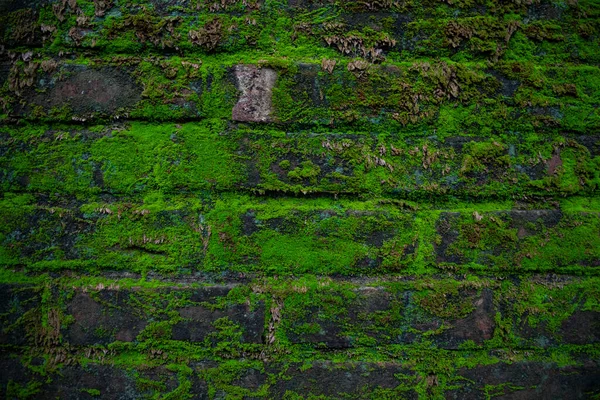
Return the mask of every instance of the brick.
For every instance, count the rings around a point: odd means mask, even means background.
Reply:
[[[22,346],[28,344],[28,331],[30,328],[27,324],[32,322],[35,317],[32,313],[35,308],[40,305],[39,290],[26,285],[0,284],[0,344]]]
[[[584,399],[598,390],[597,376],[599,371],[597,363],[589,362],[581,366],[575,366],[561,367],[551,364],[531,362],[519,362],[512,364],[499,363],[487,366],[479,366],[472,369],[464,369],[458,372],[467,380],[461,389],[451,391],[445,395],[447,399],[479,399],[491,390],[500,398],[523,399],[554,399],[558,398],[565,399]]]
[[[333,363],[325,362],[314,362],[308,369],[302,368],[298,365],[292,365],[284,370],[286,378],[279,381],[269,389],[269,395],[277,398],[294,393],[304,396],[330,396],[338,398],[345,396],[353,398],[367,398],[368,394],[381,389],[389,389],[397,398],[414,399],[418,398],[415,391],[400,387],[401,380],[397,378],[396,374],[413,375],[410,371],[394,364],[347,363]],[[278,370],[277,366],[273,364],[272,369]]]
[[[267,122],[271,121],[272,107],[272,92],[278,74],[273,69],[267,68],[258,68],[252,65],[239,65],[234,68],[238,89],[242,92],[232,111],[232,118],[234,121],[247,122]]]
[[[386,291],[382,289],[364,287],[357,290],[354,295],[347,293],[326,292],[315,296],[313,301],[298,309],[291,307],[297,301],[302,301],[301,296],[297,295],[284,302],[281,327],[290,342],[296,344],[310,344],[319,348],[336,349],[344,349],[365,346],[376,346],[396,344],[414,344],[430,340],[442,349],[456,349],[468,340],[480,345],[493,336],[495,325],[494,319],[493,292],[486,289],[479,294],[471,290],[463,290],[454,295],[438,294],[450,303],[461,303],[464,310],[456,310],[457,315],[466,315],[461,318],[445,315],[438,315],[428,307],[427,294],[419,300],[411,291]]]
[[[260,303],[257,309],[251,310],[249,306],[244,304],[240,305],[234,305],[223,310],[211,310],[205,307],[199,306],[192,306],[183,308],[178,310],[179,314],[185,320],[174,325],[172,338],[175,340],[182,340],[194,342],[202,342],[209,334],[217,332],[213,325],[215,321],[221,318],[227,318],[239,325],[242,331],[241,342],[254,343],[262,343],[262,336],[264,328],[264,305]]]
[[[102,291],[98,293],[99,299],[95,300],[86,293],[77,293],[66,310],[73,316],[74,321],[65,332],[65,337],[68,342],[75,345],[83,345],[106,344],[116,341],[132,342],[147,324],[146,319],[127,304],[128,292],[110,291]]]
[[[436,224],[437,231],[441,239],[435,246],[437,261],[440,265],[457,265],[474,263],[506,271],[546,271],[570,267],[595,268],[598,264],[600,255],[596,251],[596,244],[600,237],[595,227],[599,222],[597,213],[564,213],[559,210],[515,210],[511,211],[460,213],[442,213]],[[581,241],[580,237],[585,237],[585,241]]]

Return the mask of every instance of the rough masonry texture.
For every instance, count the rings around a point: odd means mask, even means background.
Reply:
[[[0,12],[0,399],[598,399],[600,395],[600,3],[596,0],[426,0],[422,1],[250,0],[2,0]]]
[[[260,69],[255,66],[236,65],[235,70],[235,74],[241,94],[238,101],[234,107],[232,113],[232,120],[242,122],[269,122],[272,111],[272,90],[276,80],[277,75],[275,71],[269,68]]]

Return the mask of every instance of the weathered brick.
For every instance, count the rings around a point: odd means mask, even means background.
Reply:
[[[240,326],[242,333],[242,341],[250,343],[261,343],[264,326],[264,306],[261,302],[256,310],[251,309],[247,304],[234,305],[223,310],[211,310],[205,307],[199,306],[191,306],[179,309],[178,312],[184,321],[178,323],[173,326],[173,340],[184,340],[194,342],[201,342],[211,333],[217,332],[213,323],[221,318],[227,318]]]
[[[292,365],[282,370],[286,377],[280,380],[270,388],[269,395],[278,398],[288,395],[296,394],[303,396],[331,396],[335,398],[349,397],[359,399],[366,398],[380,390],[388,389],[388,395],[392,395],[399,399],[418,399],[416,392],[400,385],[403,380],[411,382],[411,371],[398,365],[381,363],[377,364],[355,362],[341,363],[326,362],[315,362],[307,368],[299,365]],[[272,365],[269,370],[278,371],[280,366]],[[398,378],[397,375],[403,375],[403,378]]]
[[[441,240],[435,245],[437,261],[440,265],[457,265],[473,263],[506,271],[545,271],[577,266],[592,268],[598,266],[600,255],[596,250],[600,237],[596,228],[600,221],[596,212],[564,213],[559,210],[515,210],[511,211],[459,213],[442,213],[436,225]]]
[[[522,399],[584,399],[598,391],[597,377],[599,372],[598,365],[594,362],[588,362],[581,366],[560,367],[549,363],[523,362],[518,362],[513,364],[501,363],[485,366],[480,366],[470,369],[464,369],[459,372],[466,380],[460,389],[450,391],[446,393],[446,399],[479,399],[486,395],[492,394],[501,398]]]
[[[260,302],[254,305],[244,304],[216,305],[216,301],[225,299],[230,288],[217,286],[207,286],[206,288],[192,290],[188,289],[152,291],[136,291],[115,289],[101,290],[92,294],[77,292],[67,307],[66,312],[73,317],[74,321],[64,332],[65,341],[75,345],[88,345],[107,344],[116,341],[129,342],[136,341],[139,335],[150,322],[167,321],[168,315],[169,301],[179,301],[186,305],[173,309],[183,319],[170,325],[173,326],[160,337],[193,342],[200,342],[218,331],[214,325],[221,319],[226,319],[238,325],[242,333],[241,341],[251,343],[261,343],[264,326],[264,304]]]
[[[0,345],[15,345],[19,346],[28,344],[28,333],[30,319],[28,320],[27,314],[31,314],[32,310],[39,306],[40,299],[38,290],[26,285],[0,284]],[[32,314],[29,318],[33,318]]]
[[[238,88],[241,93],[240,97],[233,109],[232,114],[233,121],[248,122],[267,122],[271,121],[272,107],[272,90],[278,74],[273,70],[269,68],[258,68],[252,65],[239,65],[234,68]]]
[[[302,295],[294,295],[283,303],[281,328],[291,343],[300,344],[308,344],[329,349],[336,349],[397,344],[414,344],[430,340],[440,348],[455,349],[468,340],[480,345],[493,336],[495,325],[494,319],[495,311],[493,304],[492,291],[486,289],[479,294],[472,290],[462,290],[455,294],[436,294],[416,296],[410,291],[389,291],[364,286],[354,293],[328,292],[312,295],[313,300],[298,308],[295,304],[302,301]],[[447,308],[442,305],[446,301],[457,304],[462,303],[454,312],[458,317],[446,314]],[[440,304],[428,302],[430,296],[436,296],[444,299]]]
[[[114,291],[99,291],[96,300],[86,293],[77,293],[66,310],[74,317],[74,323],[69,326],[64,335],[68,342],[77,345],[109,344],[115,340],[129,342],[134,341],[147,324],[145,317],[127,303],[128,292]]]

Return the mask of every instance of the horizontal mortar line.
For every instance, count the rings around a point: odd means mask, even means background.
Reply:
[[[336,283],[345,283],[357,285],[357,290],[363,290],[380,289],[369,285],[380,285],[382,289],[385,283],[417,283],[421,284],[430,282],[443,281],[451,279],[468,284],[485,286],[485,282],[474,282],[463,280],[464,274],[454,274],[433,276],[429,275],[404,275],[384,274],[377,276],[349,277],[336,277],[324,275],[307,274],[300,276],[289,276],[276,280],[284,283],[304,282],[303,278],[309,276],[317,279],[330,280]],[[176,290],[195,289],[203,287],[234,287],[246,285],[259,284],[266,279],[274,279],[268,276],[250,276],[243,280],[225,279],[218,281],[206,279],[206,276],[189,277],[177,276],[165,276],[157,274],[148,274],[151,279],[139,282],[143,284],[159,282],[165,285],[155,288],[140,286],[141,290],[148,289],[172,289]],[[476,276],[485,281],[498,284],[499,282],[515,280],[526,283],[538,283],[542,285],[557,285],[589,279],[594,279],[598,276],[563,275],[557,276],[549,276],[545,274],[531,273],[533,274],[510,274],[506,277],[499,277],[495,275],[468,274],[472,276]],[[80,279],[104,279],[117,281],[127,279],[133,279],[142,280],[142,275],[126,272],[108,272],[93,276],[87,275],[61,276],[54,278],[49,276],[41,285],[49,282],[67,285],[77,289],[88,289],[95,284],[74,285],[68,281],[76,281]],[[101,290],[122,290],[114,287],[104,286]],[[48,273],[41,273],[36,276],[44,276]],[[181,285],[171,287],[168,284]],[[203,286],[191,286],[199,283]],[[38,286],[35,282],[30,286]],[[33,274],[32,279],[37,277]]]
[[[500,138],[504,132],[499,132],[475,137],[468,134],[456,134],[445,136],[440,139],[432,139],[431,135],[422,133],[416,135],[414,131],[408,130],[405,136],[403,131],[387,132],[377,132],[364,129],[354,129],[350,127],[329,129],[328,131],[316,132],[311,131],[314,126],[308,126],[305,130],[299,129],[283,131],[286,139],[310,139],[314,138],[335,139],[356,138],[361,139],[376,140],[382,135],[386,135],[385,139],[394,140],[429,140],[438,146],[453,147],[445,140],[458,138],[465,139],[475,142],[479,139],[491,139]],[[153,126],[163,126],[180,123],[175,120],[161,121],[138,119],[113,120],[108,124],[101,120],[97,121],[93,120],[85,124],[70,121],[62,121],[42,122],[47,131],[56,130],[55,126],[75,128],[80,131],[96,127],[101,124],[107,132],[109,127],[115,130],[123,128],[122,132],[127,132],[127,124],[135,122]],[[283,137],[260,133],[274,126],[288,127],[287,125],[261,123],[254,127],[262,128],[240,131],[231,130],[234,134],[197,133],[196,137],[209,138],[219,137],[228,139],[233,138],[233,143],[241,139],[279,140]],[[58,145],[67,144],[78,136],[64,138],[65,142],[57,141],[56,137],[33,136],[25,139],[18,138],[22,143],[31,144],[53,143]],[[584,133],[573,130],[563,130],[555,136],[578,139],[585,138],[597,139],[600,134],[600,130]],[[94,133],[98,136],[84,137],[77,140],[86,143],[92,143],[99,140],[109,138],[102,133]],[[0,128],[4,127],[16,130],[24,130],[30,126],[14,123],[8,123],[0,123]],[[16,142],[13,137],[0,138],[0,144],[9,145]],[[202,122],[206,119],[192,119],[189,123]],[[240,155],[235,152],[234,156],[244,159],[248,155]],[[213,118],[224,121],[231,122],[229,118]],[[231,123],[239,126],[246,123]],[[545,134],[542,129],[537,134]],[[548,130],[551,135],[556,134]],[[323,147],[316,147],[320,150]],[[78,132],[74,129],[74,133]],[[510,139],[507,143],[511,143]]]
[[[560,347],[560,345],[556,346],[542,347],[507,347],[481,348],[464,349],[439,347],[429,348],[425,348],[418,344],[396,344],[384,345],[344,347],[318,348],[318,346],[304,343],[298,343],[289,345],[293,347],[299,347],[310,348],[320,354],[327,354],[351,351],[375,349],[387,352],[401,352],[406,349],[408,351],[418,349],[419,351],[436,353],[441,350],[446,352],[455,353],[489,353],[505,351],[516,352],[525,352],[546,353]],[[64,344],[59,345],[40,346],[30,345],[0,345],[0,359],[3,353],[13,354],[16,351],[23,350],[27,351],[34,350],[44,351],[50,348],[65,348]],[[257,359],[261,357],[265,349],[275,348],[275,344],[253,343],[261,349],[254,352],[248,352],[248,354],[254,355]],[[183,340],[163,340],[159,344],[185,343],[198,346],[202,346],[204,342],[194,342]],[[99,344],[81,345],[68,344],[70,348],[80,352],[90,348],[98,348]],[[132,343],[136,352],[135,346],[144,346],[145,342],[122,342],[116,341],[102,346],[105,347],[114,343]],[[404,359],[402,354],[395,355],[385,354],[389,360],[400,360]],[[130,352],[133,349],[124,349],[122,350],[112,350],[117,354]],[[569,345],[570,347],[579,348],[587,348],[591,345]],[[363,360],[353,360],[349,362],[363,362]],[[596,344],[591,346],[598,347]]]
[[[440,347],[430,348],[424,348],[418,344],[400,344],[378,345],[368,345],[345,347],[328,347],[324,348],[317,345],[313,345],[309,343],[295,343],[290,346],[299,347],[312,347],[312,349],[324,354],[350,351],[351,350],[376,349],[380,351],[396,351],[420,349],[424,351],[437,352],[441,350],[449,352],[462,353],[469,353],[473,352],[484,353],[503,351],[530,351],[543,353],[561,346],[554,346],[545,348],[539,347],[505,347],[483,348],[464,349]],[[403,358],[401,354],[397,355],[398,356],[389,355],[392,359],[396,358],[397,359]],[[584,348],[589,345],[578,345]],[[264,344],[264,346],[268,347],[273,345]]]
[[[162,56],[166,58],[177,58],[188,59],[224,57],[242,53],[243,49],[235,52],[225,51],[213,53],[207,53],[200,50],[196,51],[187,51],[184,55],[171,51],[162,51],[157,48],[147,47],[140,53],[118,52],[108,52],[104,49],[100,48],[64,47],[58,51],[47,51],[47,47],[24,44],[16,47],[11,46],[5,47],[5,51],[19,54],[28,51],[35,51],[42,55],[56,56],[55,60],[60,62],[65,61],[71,64],[77,64],[79,59],[75,59],[64,56],[59,56],[60,52],[67,51],[69,55],[80,55],[106,65],[113,59],[124,58],[141,60],[148,56]],[[294,58],[293,64],[308,64],[321,65],[322,58],[330,56],[327,52],[333,48],[328,46],[316,45],[325,54],[315,57]],[[449,62],[455,65],[474,65],[488,68],[488,58],[481,57],[466,61],[442,60],[434,57],[435,62]],[[590,61],[567,60],[561,62],[560,67],[579,66],[600,67],[597,63]],[[386,59],[386,65],[410,65],[414,63],[422,62],[422,59],[415,58],[401,61]],[[272,57],[270,52],[256,50],[252,53],[256,55],[256,62],[260,61],[261,57],[268,56],[274,59],[281,59],[288,60],[289,56]],[[554,69],[558,67],[555,60],[536,60],[536,66],[546,67]],[[334,57],[342,61],[352,62],[355,58],[339,53]],[[12,63],[8,57],[0,58],[0,63]],[[98,61],[100,55],[114,58],[104,58]],[[37,58],[33,58],[29,61],[43,61]],[[370,63],[380,68],[379,63]],[[439,49],[445,49],[441,45]],[[267,64],[265,67],[272,67]]]
[[[121,68],[125,70],[130,67],[134,67],[148,59],[138,55],[127,55],[125,54],[120,57],[111,58],[100,61],[92,57],[87,57],[93,64],[86,63],[68,58],[57,58],[58,66],[84,66],[91,69],[98,67],[110,67]],[[490,68],[484,60],[471,62],[454,62],[453,65],[460,65],[479,70],[483,73],[490,76],[495,76],[490,72]],[[589,63],[566,63],[566,65],[561,65],[561,69],[571,69],[575,71],[584,70],[584,71],[600,69],[600,65]],[[598,105],[597,99],[592,96],[579,98],[577,103],[566,103],[567,106],[582,104]],[[316,67],[321,67],[321,59],[307,59],[292,62],[296,65],[312,65]],[[419,60],[398,62],[390,61],[386,64],[409,68],[414,64],[419,62]],[[126,106],[119,109],[125,112],[118,119],[129,120],[146,120],[149,118],[127,116]],[[551,63],[546,64],[535,64],[541,68],[543,72],[550,73],[554,71],[557,67]],[[259,125],[279,124],[277,121],[266,122],[236,121],[240,124]],[[219,63],[210,64],[210,67],[219,67],[223,69],[233,68],[240,62],[227,64]],[[20,119],[42,121],[44,120],[49,121],[54,117],[28,117]],[[8,59],[0,60],[0,64],[10,65],[15,63]],[[507,102],[515,99],[507,96],[498,98]],[[80,120],[66,120],[71,122],[81,124],[87,122]],[[183,118],[192,120],[205,119],[201,117],[196,117],[192,118],[188,116]],[[314,125],[316,122],[299,122],[297,124]],[[174,55],[163,58],[167,60],[170,58],[181,58],[178,56]],[[39,62],[44,61],[41,59],[33,59],[28,62]],[[277,68],[276,66],[260,65],[264,68]],[[383,69],[379,64],[371,64],[377,69]],[[183,59],[198,59],[194,56],[188,56]],[[391,77],[395,80],[404,80],[399,77]],[[277,59],[288,60],[284,56]],[[369,125],[378,125],[374,121]],[[561,95],[554,95],[558,98],[562,98]],[[185,79],[180,78],[179,81],[185,81]],[[319,124],[325,126],[329,126],[329,124]],[[279,122],[282,125],[288,125],[283,123]],[[524,106],[520,108],[528,108]]]
[[[93,116],[84,121],[68,120],[55,120],[33,119],[28,117],[8,116],[6,120],[0,122],[0,127],[4,126],[17,129],[23,128],[22,121],[33,124],[58,125],[83,129],[90,127],[112,123],[121,123],[125,124],[129,122],[145,123],[151,125],[159,125],[183,123],[196,123],[216,119],[230,123],[236,127],[241,125],[257,130],[269,130],[266,128],[278,128],[282,130],[291,127],[298,131],[309,130],[318,127],[328,127],[318,123],[301,123],[296,121],[284,122],[236,122],[229,118],[211,117],[184,117],[176,119],[162,120],[157,120],[146,118],[132,118],[128,117],[118,118],[105,117],[102,113],[100,116]],[[367,122],[354,129],[352,125],[340,128],[332,128],[330,132],[309,133],[305,132],[286,132],[288,137],[327,137],[333,134],[337,137],[342,137],[346,135],[354,135],[358,132],[364,132],[369,130],[360,126],[368,126],[377,127],[379,123]],[[564,136],[575,135],[589,137],[597,136],[600,132],[590,131],[585,133],[574,131],[566,131],[560,134]],[[429,138],[430,134],[415,135],[413,130],[410,135],[405,138]],[[369,134],[360,134],[365,137],[378,137],[379,133],[369,131]],[[553,133],[551,129],[539,129],[537,133],[542,134],[546,132]],[[597,103],[581,103],[596,108],[600,107]],[[499,136],[504,132],[483,136],[491,138]],[[472,138],[471,136],[458,134],[452,137],[459,137]],[[401,131],[397,131],[398,139],[402,138]],[[138,103],[133,103],[130,107],[134,107]]]
[[[192,197],[207,191],[215,195],[251,195],[258,199],[273,198],[271,199],[300,198],[305,199],[330,198],[336,199],[337,196],[341,196],[341,200],[357,200],[367,202],[371,202],[379,200],[394,200],[416,202],[426,202],[434,199],[438,201],[453,200],[467,200],[476,206],[473,201],[484,204],[499,201],[512,201],[519,200],[523,201],[542,200],[563,200],[573,198],[587,198],[591,199],[598,198],[596,191],[592,189],[572,194],[565,195],[559,192],[550,192],[542,194],[534,193],[511,194],[504,196],[477,196],[470,193],[466,193],[461,189],[449,194],[440,194],[419,189],[407,190],[408,195],[404,196],[390,193],[395,189],[384,191],[380,197],[373,198],[370,191],[358,192],[308,191],[305,193],[295,193],[290,191],[266,190],[248,187],[235,190],[224,190],[210,189],[186,192],[176,191],[163,191],[164,194],[182,197]],[[117,201],[119,196],[124,201],[139,199],[145,194],[156,191],[149,190],[132,194],[125,192],[112,192],[104,191],[93,193],[72,192],[63,194],[74,198],[77,194],[89,196],[96,203],[96,196],[114,196]],[[41,196],[56,193],[56,190],[44,192],[17,189],[13,190],[6,190],[7,193],[26,194]],[[408,206],[396,205],[414,213],[426,211],[460,212],[466,209],[449,209],[445,208],[433,209],[412,209]],[[522,209],[500,209],[497,211],[537,211],[558,210],[550,207],[532,210]],[[600,212],[600,210],[581,210],[581,212]],[[60,207],[60,203],[56,201],[57,207]],[[108,204],[113,204],[109,201],[104,202]],[[525,195],[527,200],[522,200]],[[49,205],[43,207],[53,207]]]
[[[478,210],[478,207],[486,207],[489,203],[493,203],[495,199],[487,199],[483,198],[474,203],[468,208],[433,208],[413,209],[399,205],[394,209],[406,214],[420,215],[441,213],[446,214],[468,214],[478,211],[481,215],[510,213],[515,214],[532,214],[537,213],[560,212],[568,214],[582,214],[591,215],[600,214],[600,209],[584,209],[578,210],[564,209],[560,207],[552,208],[538,208],[534,209],[512,208],[499,208],[492,210]],[[55,212],[62,211],[67,213],[80,212],[80,207],[90,203],[83,203],[79,205],[66,205],[59,203],[50,203],[46,204],[31,204],[26,207],[33,207],[33,212],[54,209]],[[110,206],[130,203],[136,199],[125,198],[112,202],[103,201],[91,197],[91,203],[99,203],[103,206]],[[359,199],[348,196],[339,200],[342,201],[352,201],[358,203],[362,202],[367,203],[372,202],[372,199]],[[374,206],[366,211],[384,214],[388,211],[384,208],[379,208],[380,204],[372,204]],[[324,210],[329,208],[322,206],[312,206],[305,211],[316,210]],[[343,217],[345,211],[351,211],[355,209],[351,208],[346,208],[340,211],[338,217]],[[94,221],[100,217],[83,217],[79,220],[85,220]],[[256,210],[256,205],[251,201],[246,203],[248,207]],[[108,219],[117,215],[116,214],[102,214],[103,217]],[[281,200],[298,198],[295,196],[287,196],[284,198],[276,198]],[[592,199],[594,197],[579,196],[572,196],[577,198]],[[120,218],[125,218],[129,216],[128,212],[123,212]],[[297,208],[287,207],[291,210],[302,210],[302,205]],[[7,193],[19,194],[23,194],[23,192],[7,191]],[[190,208],[185,206],[173,210],[185,210]],[[394,204],[384,204],[393,209]],[[208,213],[213,209],[209,208],[203,212]],[[264,200],[263,196],[254,198]],[[143,206],[143,203],[133,205],[135,206]],[[25,264],[17,264],[20,266],[25,267]],[[388,198],[378,198],[385,201]],[[233,213],[230,215],[239,215],[239,213]],[[408,201],[415,201],[408,199],[404,199]],[[66,217],[71,214],[65,214]],[[242,195],[246,193],[239,193]]]
[[[365,280],[372,282],[384,281],[397,282],[405,282],[433,279],[434,280],[454,279],[462,282],[467,277],[476,277],[481,279],[496,280],[500,281],[509,280],[520,282],[525,279],[539,279],[551,273],[552,277],[548,279],[548,283],[559,283],[565,280],[586,279],[592,279],[600,277],[600,268],[590,266],[587,273],[572,274],[568,271],[573,267],[582,268],[586,265],[575,265],[552,270],[534,269],[508,271],[498,268],[485,272],[469,267],[469,264],[458,264],[453,267],[464,271],[460,274],[452,275],[443,275],[443,267],[433,264],[429,267],[440,272],[435,275],[424,274],[420,275],[385,274],[363,274],[359,273],[344,275],[336,274],[328,275],[306,272],[300,275],[288,274],[266,274],[260,270],[243,272],[227,269],[217,272],[200,271],[193,277],[185,277],[181,275],[174,277],[168,274],[160,275],[153,275],[151,280],[141,281],[141,283],[160,282],[179,284],[205,284],[209,285],[248,284],[263,279],[272,279],[276,276],[280,277],[282,281],[292,281],[299,280],[305,277],[314,277],[318,279],[325,279],[337,282],[361,282]],[[46,270],[27,272],[28,277],[33,280],[43,276],[56,281],[64,278],[55,272]],[[80,276],[80,278],[101,279],[142,279],[141,275],[114,278],[109,272],[105,274]],[[6,264],[3,269],[21,273],[32,267],[15,268]],[[61,273],[78,271],[72,268],[64,268]],[[231,275],[223,278],[223,273]]]

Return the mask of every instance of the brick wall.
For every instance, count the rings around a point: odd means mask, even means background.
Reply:
[[[489,1],[177,0],[141,2],[130,0],[3,0],[0,6],[0,391],[5,399],[163,398],[168,399],[404,399],[592,399],[600,395],[600,68],[600,5],[595,1]]]

